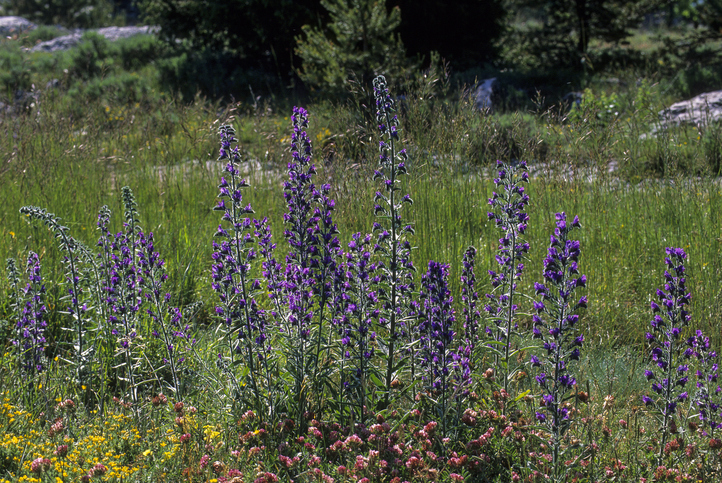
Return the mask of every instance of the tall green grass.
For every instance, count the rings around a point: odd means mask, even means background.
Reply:
[[[431,259],[451,264],[452,293],[458,297],[459,263],[468,244],[479,248],[479,280],[489,288],[485,270],[493,268],[498,232],[486,221],[487,201],[493,187],[491,163],[497,158],[527,159],[532,169],[529,238],[532,264],[525,272],[521,290],[531,293],[532,282],[541,280],[541,263],[556,210],[581,217],[582,271],[588,275],[590,305],[583,319],[585,334],[606,346],[641,342],[650,317],[648,302],[659,283],[665,246],[682,246],[690,255],[688,277],[698,326],[719,339],[721,256],[720,186],[709,164],[709,139],[720,135],[720,126],[710,125],[696,139],[687,128],[672,129],[663,136],[640,138],[650,128],[649,117],[659,100],[645,84],[619,102],[622,114],[611,117],[591,100],[572,116],[548,111],[535,114],[498,115],[477,113],[466,97],[455,100],[442,96],[432,81],[401,103],[404,143],[409,149],[411,174],[404,189],[416,201],[408,215],[416,225],[414,263],[421,268]],[[79,239],[94,243],[97,209],[106,204],[114,211],[115,230],[120,230],[122,207],[118,190],[128,184],[137,196],[143,229],[154,232],[161,255],[166,258],[176,304],[204,300],[206,317],[214,304],[209,281],[211,237],[218,221],[211,211],[221,170],[217,164],[217,130],[222,122],[234,122],[250,166],[251,189],[245,194],[259,217],[270,217],[277,242],[282,241],[282,183],[292,125],[287,113],[267,105],[223,107],[200,99],[189,105],[161,99],[132,103],[88,101],[80,118],[61,95],[43,94],[36,104],[1,120],[0,151],[5,154],[0,171],[0,258],[23,257],[31,249],[41,254],[45,274],[52,280],[62,280],[59,254],[49,232],[23,218],[17,210],[24,205],[41,205],[61,217]],[[320,102],[309,107],[320,182],[331,182],[337,202],[336,217],[344,244],[355,231],[369,232],[373,222],[373,194],[377,188],[371,179],[377,156],[371,120],[362,110],[363,102],[338,105]],[[609,162],[615,162],[619,170],[608,173]],[[61,294],[53,284],[52,303]],[[623,104],[641,107],[630,112]],[[652,166],[662,161],[662,171]],[[669,162],[654,157],[667,156]]]

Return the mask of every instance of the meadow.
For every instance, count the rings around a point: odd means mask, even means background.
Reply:
[[[623,87],[592,83],[576,108],[539,102],[526,112],[478,113],[467,93],[450,90],[445,72],[433,69],[387,108],[384,90],[359,89],[348,102],[314,101],[304,112],[274,98],[222,104],[199,97],[185,102],[118,71],[118,52],[99,69],[108,72],[67,90],[39,90],[1,118],[0,256],[17,260],[0,282],[1,358],[0,479],[13,481],[543,481],[712,481],[720,475],[714,348],[720,344],[720,138],[720,125],[671,128],[650,137],[659,110],[670,102],[670,83],[631,79]],[[36,82],[82,62],[72,54],[52,65],[41,54],[24,59],[38,66]],[[562,291],[580,290],[573,301],[555,299],[550,269],[562,265]],[[564,240],[556,258],[549,253],[551,235]],[[566,382],[550,385],[538,377],[543,373]],[[476,247],[472,278],[469,246]],[[579,253],[565,243],[578,239]],[[673,370],[667,377],[644,373]],[[542,348],[551,341],[563,352]]]

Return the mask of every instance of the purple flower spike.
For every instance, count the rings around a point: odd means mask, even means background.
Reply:
[[[479,323],[481,316],[478,305],[479,296],[476,290],[476,280],[474,270],[477,250],[473,247],[469,247],[464,254],[462,262],[461,285],[461,295],[463,308],[464,322],[464,330],[465,346],[470,352],[473,359],[474,350],[478,345],[479,331]],[[475,361],[472,359],[469,363],[473,366]]]
[[[222,223],[214,235],[211,273],[212,287],[218,294],[220,302],[215,311],[220,322],[220,327],[227,350],[225,357],[220,353],[218,363],[231,378],[231,385],[236,388],[242,386],[230,369],[235,366],[236,358],[240,355],[247,368],[247,385],[259,398],[261,388],[268,385],[261,382],[261,369],[266,363],[266,357],[270,348],[266,331],[266,313],[256,304],[260,294],[260,282],[250,277],[252,265],[257,256],[253,236],[260,228],[248,215],[255,213],[249,203],[244,204],[243,190],[249,186],[248,182],[240,176],[241,153],[236,143],[235,130],[230,126],[222,126],[220,130],[221,146],[219,159],[228,161],[219,185],[218,203],[214,209],[223,213],[221,217]],[[271,251],[264,245],[260,250],[264,253]],[[175,331],[181,334],[185,331]]]
[[[28,282],[25,287],[21,287],[14,260],[10,258],[7,262],[8,279],[10,281],[14,312],[17,316],[15,323],[15,338],[11,341],[15,348],[16,358],[24,377],[31,381],[33,390],[36,386],[35,381],[36,376],[44,370],[46,341],[44,334],[47,323],[47,309],[45,303],[46,290],[42,278],[40,261],[38,255],[29,251],[26,267]]]
[[[411,259],[411,245],[406,236],[414,233],[413,225],[403,221],[401,215],[404,208],[413,202],[409,196],[400,193],[402,176],[408,174],[408,155],[405,149],[399,149],[399,120],[395,113],[395,103],[389,92],[384,76],[379,76],[374,79],[373,84],[377,110],[376,115],[381,137],[379,145],[379,163],[373,179],[382,181],[382,188],[376,196],[377,206],[374,211],[381,221],[374,224],[374,232],[377,236],[374,252],[382,258],[379,265],[384,274],[380,280],[379,297],[381,308],[379,323],[387,336],[387,359],[384,380],[385,384],[384,405],[390,404],[391,384],[394,378],[398,345],[403,339],[411,334],[408,330],[415,309],[411,296],[415,289],[414,282],[414,266]]]
[[[544,261],[543,275],[545,284],[535,283],[535,290],[542,300],[534,303],[537,314],[533,318],[535,338],[541,339],[543,348],[542,357],[531,356],[531,367],[540,367],[543,377],[536,378],[542,390],[542,396],[545,402],[544,411],[548,417],[539,421],[546,423],[552,435],[553,450],[557,455],[565,431],[568,425],[565,421],[568,417],[568,412],[563,403],[577,382],[569,370],[568,361],[578,361],[585,337],[578,333],[577,324],[580,317],[573,312],[580,308],[587,308],[587,297],[583,296],[575,303],[574,291],[581,286],[580,280],[587,280],[584,275],[578,276],[578,260],[580,253],[580,245],[578,241],[569,239],[570,232],[581,226],[576,216],[573,223],[566,223],[566,214],[562,212],[555,215],[556,225],[547,256]]]
[[[695,358],[699,364],[696,373],[696,390],[693,400],[699,412],[699,419],[706,429],[710,438],[715,438],[716,429],[722,427],[722,388],[719,383],[719,367],[717,361],[717,353],[711,349],[709,339],[698,329],[694,335],[689,338],[686,343],[688,347],[683,354],[685,358]]]
[[[355,233],[348,245],[348,251],[342,255],[343,263],[339,264],[335,272],[332,302],[333,317],[332,322],[341,340],[346,365],[342,371],[342,389],[348,401],[361,408],[365,406],[368,396],[367,377],[375,354],[373,325],[379,318],[377,284],[379,278],[375,276],[376,264],[371,262],[371,247],[372,236]],[[363,422],[365,415],[363,411],[359,411],[358,419]]]
[[[504,361],[503,367],[509,368],[508,359],[516,325],[515,314],[518,310],[517,291],[517,282],[521,278],[524,266],[523,261],[529,250],[529,245],[523,238],[529,218],[524,210],[529,201],[522,184],[528,182],[525,163],[509,164],[497,161],[498,170],[498,178],[494,179],[497,189],[488,201],[494,210],[487,215],[503,233],[498,245],[496,260],[499,266],[498,271],[490,271],[491,283],[494,290],[492,294],[487,294],[489,318],[493,324],[487,327],[486,331],[495,343],[488,346],[494,351],[499,346],[500,355]],[[502,376],[504,383],[504,389],[508,391],[508,373]],[[537,292],[542,287],[536,286]]]
[[[682,390],[688,380],[689,368],[685,361],[691,357],[695,350],[704,345],[704,339],[700,332],[700,339],[691,338],[685,341],[680,337],[692,318],[686,308],[692,296],[686,291],[684,273],[684,262],[687,256],[682,248],[666,248],[665,262],[667,269],[664,274],[665,281],[664,288],[656,291],[658,301],[650,304],[654,315],[651,324],[652,329],[646,338],[652,354],[652,361],[659,370],[658,376],[650,379],[655,381],[651,390],[659,396],[652,398],[647,396],[648,402],[660,416],[662,423],[658,461],[661,462],[664,455],[664,447],[670,435],[670,429],[674,421],[678,402],[686,400],[689,394]],[[706,410],[705,396],[698,396],[697,402],[702,404],[701,410]]]

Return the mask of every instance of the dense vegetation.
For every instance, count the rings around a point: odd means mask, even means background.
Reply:
[[[701,6],[674,4],[669,10],[639,2],[606,2],[584,21],[571,6],[554,1],[557,30],[546,30],[534,17],[553,3],[522,2],[527,13],[510,21],[502,13],[513,5],[494,3],[487,38],[463,37],[458,45],[414,37],[404,13],[421,23],[474,13],[484,2],[464,2],[435,16],[440,2],[329,2],[249,2],[263,20],[253,31],[238,29],[237,12],[194,1],[158,20],[162,34],[110,42],[93,32],[67,53],[31,53],[23,48],[64,33],[63,26],[44,27],[1,41],[0,258],[8,260],[0,282],[0,481],[201,481],[220,482],[323,481],[716,481],[722,472],[715,350],[721,342],[722,128],[718,122],[658,128],[659,111],[680,99],[720,86],[713,1]],[[101,16],[73,23],[55,1],[32,19],[72,27],[123,22],[121,3],[73,2],[74,7]],[[478,111],[470,87],[483,75],[501,79],[493,111]],[[638,16],[651,10],[677,25],[637,29]],[[147,15],[162,16],[175,2],[141,1]],[[533,45],[547,46],[548,60],[527,49],[539,28],[548,36]],[[274,32],[264,9],[283,15],[287,28]],[[579,22],[589,21],[589,38],[570,38]],[[186,38],[178,35],[200,13],[208,14]],[[584,92],[579,104],[560,101],[571,89]],[[17,12],[33,11],[32,2],[5,2]],[[403,75],[386,80],[374,76],[389,69]],[[625,14],[624,22],[607,23],[604,16]]]

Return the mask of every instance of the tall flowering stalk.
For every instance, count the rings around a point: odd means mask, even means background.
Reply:
[[[375,290],[378,278],[375,274],[376,266],[371,260],[370,244],[372,239],[371,235],[363,236],[356,232],[348,246],[348,251],[343,254],[343,261],[336,273],[333,302],[334,314],[333,323],[341,339],[342,359],[344,366],[342,370],[342,395],[357,408],[353,419],[364,423],[365,407],[369,398],[373,394],[368,385],[369,374],[373,367],[373,360],[375,353],[376,334],[373,329],[373,324],[379,315],[377,294]]]
[[[476,365],[475,350],[478,346],[479,338],[478,330],[481,316],[478,305],[479,301],[479,297],[476,287],[475,265],[477,249],[471,245],[465,252],[462,261],[461,286],[461,296],[463,309],[464,323],[464,329],[463,350],[468,353],[469,364],[473,369]]]
[[[710,439],[714,439],[716,430],[722,428],[722,388],[719,381],[719,368],[717,360],[717,352],[712,350],[709,338],[699,330],[686,341],[689,349],[685,351],[685,355],[689,355],[697,360],[696,383],[697,390],[693,400],[699,411],[698,415],[700,422],[703,426],[703,430]]]
[[[537,420],[547,426],[552,436],[551,447],[553,459],[552,464],[557,482],[564,478],[565,465],[561,461],[562,440],[570,425],[569,412],[566,402],[571,398],[569,394],[576,382],[568,365],[573,361],[578,361],[584,338],[579,332],[577,325],[579,317],[575,312],[579,309],[587,306],[586,296],[576,299],[574,295],[576,289],[586,285],[586,275],[579,275],[578,264],[580,252],[580,241],[569,239],[569,233],[580,227],[578,216],[568,225],[565,213],[556,213],[556,225],[544,264],[544,284],[535,283],[536,294],[541,296],[541,300],[534,302],[533,337],[542,341],[544,350],[539,358],[535,354],[531,358],[532,366],[538,367],[540,372],[536,378],[542,390],[541,399],[542,409],[536,413]]]
[[[135,364],[133,352],[135,346],[134,342],[138,334],[137,330],[138,316],[141,306],[141,290],[138,280],[137,268],[133,262],[134,247],[130,246],[130,240],[124,233],[120,232],[111,239],[102,241],[109,243],[108,281],[106,302],[110,309],[106,323],[111,327],[110,331],[124,359],[126,388],[131,394],[132,402],[137,403],[137,387],[135,381]]]
[[[138,238],[139,251],[137,255],[139,285],[143,290],[148,303],[147,313],[150,317],[153,329],[152,334],[157,338],[162,339],[167,357],[162,361],[170,367],[173,385],[171,389],[179,400],[183,400],[183,389],[179,375],[179,367],[185,360],[184,356],[178,354],[178,346],[190,344],[190,327],[184,323],[182,312],[176,307],[170,307],[171,293],[164,293],[163,284],[167,279],[164,267],[164,261],[154,247],[154,241],[152,232],[147,234],[140,232]]]
[[[692,352],[680,335],[689,324],[691,317],[686,307],[691,302],[691,294],[686,291],[685,269],[684,265],[687,255],[682,248],[666,248],[665,263],[667,267],[664,273],[665,281],[663,289],[656,290],[659,303],[652,301],[651,306],[654,317],[651,323],[652,330],[646,334],[654,365],[653,369],[644,371],[646,378],[652,382],[653,396],[645,395],[642,401],[656,413],[661,424],[661,438],[658,459],[658,464],[662,462],[666,443],[670,435],[678,404],[687,400],[689,396],[685,388],[688,378],[689,367],[687,361]]]
[[[61,224],[59,218],[44,209],[32,206],[25,206],[20,209],[21,213],[33,219],[42,221],[54,234],[59,244],[61,251],[65,252],[63,263],[65,267],[66,283],[69,295],[64,298],[69,301],[67,311],[73,321],[75,337],[74,351],[76,367],[77,382],[81,387],[84,383],[87,360],[87,349],[85,345],[85,333],[88,323],[86,315],[88,308],[84,301],[85,293],[81,286],[81,251],[80,244],[69,233],[69,228]]]
[[[515,165],[509,165],[497,160],[498,176],[494,181],[499,192],[493,192],[492,198],[488,200],[493,210],[488,213],[488,219],[495,222],[496,226],[504,232],[499,242],[496,258],[499,267],[497,272],[489,270],[493,292],[486,295],[487,303],[484,308],[493,324],[485,328],[486,333],[491,340],[489,347],[494,353],[497,370],[502,370],[503,389],[508,392],[510,377],[513,373],[510,363],[514,350],[512,341],[517,327],[515,315],[518,310],[519,296],[516,283],[522,275],[524,267],[523,261],[529,250],[529,244],[523,239],[529,218],[524,210],[530,200],[522,184],[527,183],[529,178],[525,161]]]
[[[322,359],[322,351],[328,327],[324,327],[327,318],[332,318],[329,307],[333,278],[339,254],[338,231],[331,216],[336,204],[329,196],[331,185],[325,184],[317,188],[313,181],[317,169],[312,162],[312,145],[307,133],[308,123],[308,112],[300,107],[294,107],[292,116],[293,128],[291,139],[291,159],[288,164],[288,179],[284,184],[284,196],[288,210],[284,215],[284,235],[290,247],[286,260],[285,269],[282,274],[278,271],[279,265],[274,259],[267,257],[264,267],[266,273],[277,278],[269,280],[269,286],[275,287],[274,302],[283,299],[287,302],[278,306],[278,312],[289,349],[289,370],[294,382],[293,394],[297,395],[293,405],[298,419],[305,414],[309,398],[315,398],[317,411],[321,409],[325,385],[320,380],[321,366],[331,361]],[[304,430],[304,424],[302,420],[298,430]]]
[[[16,358],[22,377],[27,383],[30,393],[34,392],[37,385],[37,377],[44,369],[44,365],[46,342],[44,332],[47,325],[47,309],[45,303],[45,297],[46,291],[41,274],[41,267],[38,255],[33,252],[29,252],[26,268],[28,283],[21,289],[15,261],[11,259],[7,260],[8,277],[11,287],[11,296],[18,317],[15,328],[15,337],[12,342],[16,349]]]
[[[99,356],[101,364],[101,405],[104,404],[106,392],[114,364],[115,347],[114,342],[114,334],[115,328],[109,319],[112,312],[111,298],[110,294],[112,281],[111,275],[114,263],[112,258],[113,254],[114,238],[109,229],[111,211],[107,206],[103,206],[99,211],[96,227],[100,233],[96,246],[98,250],[94,264],[96,268],[96,280],[91,289],[95,292],[96,304],[95,312],[100,324]]]
[[[124,255],[127,259],[125,263],[137,273],[138,236],[143,231],[140,222],[140,216],[137,208],[137,204],[133,192],[129,186],[122,186],[121,191],[122,201],[125,209],[124,214],[125,220],[123,224],[124,231],[116,235],[116,239],[122,245],[128,248]],[[150,324],[144,324],[143,327],[138,327],[144,337],[150,337],[152,329]],[[142,297],[142,291],[136,292],[137,301],[136,305],[140,306],[143,302]]]
[[[222,219],[227,228],[220,224],[214,236],[221,243],[213,242],[212,288],[219,294],[220,303],[216,308],[228,349],[228,362],[219,354],[219,364],[226,374],[231,375],[236,394],[240,397],[241,385],[232,373],[237,353],[241,355],[248,370],[248,379],[257,411],[263,412],[261,388],[265,387],[259,379],[263,373],[260,365],[265,364],[267,351],[266,320],[265,312],[257,306],[256,297],[260,291],[260,282],[250,276],[251,265],[257,254],[253,246],[254,223],[247,215],[254,213],[250,204],[243,205],[242,189],[249,186],[246,180],[242,178],[239,171],[241,158],[232,126],[222,126],[220,130],[221,146],[218,160],[225,160],[226,164],[219,188],[218,202],[214,210],[223,212]]]
[[[373,177],[383,181],[383,190],[375,193],[375,213],[382,222],[375,222],[373,228],[377,238],[374,250],[384,261],[379,263],[381,274],[381,286],[379,290],[379,297],[382,307],[379,323],[388,331],[388,337],[384,350],[386,359],[385,392],[384,405],[390,404],[391,385],[397,370],[397,345],[403,332],[407,332],[413,311],[411,297],[414,287],[413,279],[415,270],[411,258],[411,246],[406,236],[414,233],[413,225],[402,223],[401,212],[405,203],[411,204],[412,200],[408,194],[401,196],[401,177],[407,174],[407,154],[405,149],[399,149],[398,117],[395,113],[394,101],[391,97],[384,76],[378,76],[374,81],[374,91],[377,109],[377,123],[382,138],[379,144],[379,165]]]
[[[465,385],[470,377],[469,371],[461,371],[462,379],[454,381],[453,372],[457,372],[462,361],[454,349],[454,333],[455,314],[452,305],[453,299],[448,288],[448,266],[431,260],[428,265],[428,270],[422,277],[419,295],[420,307],[417,330],[420,344],[421,367],[425,370],[422,378],[428,394],[435,401],[437,416],[442,420],[442,435],[447,436],[447,424],[450,396]]]
[[[703,457],[703,462],[705,466],[711,463],[707,460],[711,454],[713,465],[718,467],[720,455],[717,449],[722,446],[722,441],[719,437],[717,430],[722,428],[722,386],[720,386],[720,378],[717,352],[712,349],[709,338],[698,329],[694,335],[688,338],[687,343],[688,348],[685,352],[685,356],[696,359],[697,363],[696,378],[696,391],[693,397],[694,403],[698,411],[701,433],[708,439],[707,444],[710,450]],[[708,466],[705,470],[710,472],[715,471]]]

